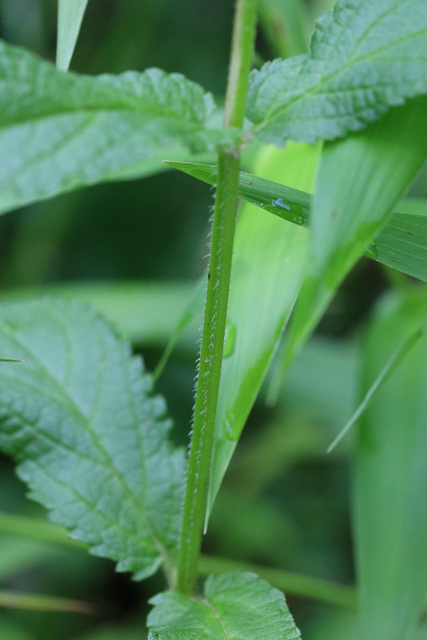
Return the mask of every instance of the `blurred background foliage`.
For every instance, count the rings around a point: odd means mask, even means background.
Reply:
[[[291,371],[276,407],[267,408],[260,395],[216,503],[204,545],[205,553],[281,569],[351,585],[355,581],[351,534],[349,450],[352,438],[348,438],[328,457],[325,450],[357,405],[358,339],[377,299],[389,288],[407,288],[409,280],[364,258],[346,279],[313,338]],[[114,282],[117,308],[109,310],[114,320],[115,314],[144,357],[148,368],[154,369],[206,263],[205,259],[212,193],[208,187],[180,174],[166,171],[139,181],[100,185],[28,207],[0,219],[0,296],[7,298],[41,287],[44,292],[79,291],[85,299],[96,299],[103,309],[103,288]],[[91,557],[80,549],[0,532],[0,590],[45,594],[92,603],[95,611],[92,615],[0,608],[0,637],[6,640],[107,640],[140,638],[149,597],[166,586],[158,575],[142,584],[132,583],[128,576],[115,574],[112,563]],[[90,0],[71,67],[77,73],[114,73],[153,66],[181,73],[207,87],[220,101],[225,89],[233,8],[230,0],[180,0]],[[315,19],[334,4],[333,0],[261,0],[256,65],[271,58],[305,52]],[[0,0],[0,35],[13,44],[24,46],[53,62],[56,42],[56,0]],[[187,442],[192,406],[198,319],[187,329],[156,387],[166,396],[176,427],[176,441]],[[318,601],[288,593],[288,602],[305,639],[342,638],[350,639],[351,615]],[[15,477],[10,461],[0,458],[0,513],[42,517],[41,509],[26,500],[23,486]],[[414,195],[427,197],[427,172],[423,172],[414,188]]]

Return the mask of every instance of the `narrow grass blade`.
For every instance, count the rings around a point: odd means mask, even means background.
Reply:
[[[374,395],[382,386],[389,377],[399,366],[403,360],[410,352],[414,346],[427,330],[426,322],[424,320],[422,326],[417,329],[404,339],[402,343],[394,352],[381,371],[378,376],[374,381],[356,410],[344,427],[327,449],[327,453],[331,452],[344,436],[359,419],[368,406]]]
[[[426,429],[427,413],[427,337],[424,333],[417,343],[417,348],[410,351],[397,369],[378,390],[360,421],[354,465],[354,515],[357,571],[359,578],[360,604],[362,627],[361,637],[367,640],[412,640],[427,599],[427,509],[425,495],[427,483],[427,433]],[[406,297],[388,296],[379,307],[364,342],[362,376],[362,391],[370,388],[389,357],[389,353],[411,333],[415,333],[427,316],[427,293],[419,288],[407,292]]]
[[[68,537],[66,530],[61,525],[44,520],[40,520],[23,516],[0,513],[0,532],[3,534],[10,534],[16,537],[24,537],[33,540],[46,542],[52,545],[58,544],[62,546],[70,547],[84,550],[88,548],[86,544]]]
[[[60,612],[88,614],[94,614],[95,610],[94,606],[86,602],[55,597],[0,591],[0,607],[27,610],[31,610],[49,612]]]
[[[67,71],[72,57],[78,36],[83,18],[89,0],[58,0],[58,30],[57,41],[56,62],[57,68],[61,71]]]
[[[397,211],[393,214],[375,240],[375,246],[371,245],[361,249],[361,254],[416,278],[427,282],[427,199],[409,199],[397,205]],[[309,227],[312,204],[312,195],[308,193],[241,171],[239,182],[239,197],[279,217],[298,225]],[[211,185],[216,183],[217,165],[167,161],[166,164]]]

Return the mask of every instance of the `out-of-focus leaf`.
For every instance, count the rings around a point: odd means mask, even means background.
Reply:
[[[105,314],[123,336],[134,343],[149,345],[165,345],[194,294],[194,283],[164,282],[134,282],[130,281],[114,282],[103,282],[93,283],[70,283],[40,287],[19,288],[5,291],[0,295],[0,301],[4,302],[33,299],[47,294],[67,298],[76,298],[94,305],[101,313]]]
[[[360,425],[354,470],[356,555],[358,571],[362,625],[362,637],[368,640],[412,640],[427,600],[427,504],[425,498],[427,482],[427,432],[426,428],[427,412],[427,336],[424,335],[398,368],[377,393],[361,420]],[[388,298],[380,307],[368,332],[364,347],[362,392],[368,389],[392,353],[405,337],[415,331],[427,316],[427,297],[425,291],[419,289],[407,293],[404,299]]]
[[[245,204],[241,210],[237,226],[230,291],[229,314],[230,324],[235,326],[234,353],[224,360],[218,400],[215,439],[215,447],[210,484],[209,512],[243,428],[260,388],[283,331],[299,290],[305,265],[308,235],[306,230],[271,216],[266,216],[252,205]],[[258,173],[269,175],[277,179],[286,176],[286,180],[294,186],[309,190],[312,185],[319,152],[318,147],[291,144],[283,151],[271,148],[265,150],[256,167]]]
[[[308,273],[292,318],[282,370],[276,381],[281,379],[299,348],[311,333],[344,277],[357,261],[364,247],[368,245],[390,218],[393,208],[411,184],[427,157],[427,129],[425,125],[427,98],[422,97],[411,101],[403,107],[394,109],[377,123],[373,123],[366,131],[353,135],[345,140],[324,145],[317,174],[313,205],[310,257],[307,261]],[[375,258],[378,253],[374,243],[370,247]]]
[[[169,340],[161,358],[153,374],[153,380],[157,381],[164,369],[170,356],[180,339],[186,328],[197,318],[202,316],[203,304],[203,295],[206,285],[206,278],[202,277],[197,284],[195,288],[194,293],[184,310]]]
[[[0,591],[0,607],[26,610],[30,610],[48,612],[61,612],[87,614],[94,614],[94,607],[86,602],[50,596]]]
[[[109,627],[96,630],[83,636],[79,636],[77,640],[144,640],[146,631],[141,627],[141,623],[139,621],[138,624],[133,627],[123,626]]]
[[[425,333],[427,329],[425,321],[423,321],[422,326],[417,328],[407,336],[404,337],[403,341],[397,348],[378,375],[362,400],[354,413],[340,432],[328,448],[327,453],[330,453],[350,429],[359,419],[368,406],[374,396],[390,376],[391,376],[418,341]]]
[[[308,50],[310,21],[306,7],[302,0],[289,0],[287,3],[280,0],[260,0],[258,11],[261,25],[273,49],[275,55],[285,58],[294,55],[305,53]]]
[[[387,222],[375,240],[375,246],[364,250],[363,255],[427,282],[427,199],[409,199],[396,206],[400,212],[395,212]],[[312,205],[312,195],[245,172],[240,172],[238,193],[239,197],[277,216],[304,227],[310,227],[310,212]],[[215,184],[217,179],[217,166],[197,163],[168,161],[166,164],[209,184]]]
[[[60,72],[52,65],[19,48],[0,42],[0,213],[76,188],[108,180],[138,175],[147,162],[152,172],[152,161],[167,149],[185,146],[193,152],[213,151],[217,145],[236,143],[237,131],[218,129],[215,122],[215,107],[212,95],[180,74],[169,74],[158,69],[149,69],[142,73],[128,72],[118,76],[104,75],[93,77]]]
[[[63,71],[67,71],[73,54],[88,0],[58,0],[58,29],[56,59],[56,64],[59,70]]]
[[[150,629],[149,640],[225,640],[233,638],[241,640],[289,640],[300,637],[300,633],[295,624],[287,606],[283,593],[272,587],[252,573],[231,572],[215,577],[211,577],[206,581],[203,598],[188,598],[176,592],[168,592],[156,595],[150,602],[156,606],[148,616],[148,625]]]
[[[3,582],[21,571],[25,570],[38,564],[52,559],[56,554],[57,550],[45,543],[34,540],[22,540],[1,535],[0,540],[0,582]]]
[[[252,131],[264,142],[283,146],[287,140],[306,142],[335,139],[351,131],[359,130],[383,114],[392,106],[401,105],[408,99],[427,92],[427,8],[425,0],[338,0],[334,8],[319,20],[312,39],[309,53],[286,60],[274,60],[251,73],[247,107],[248,118],[256,125]]]
[[[11,621],[2,619],[0,617],[0,637],[4,638],[4,640],[35,640],[35,637],[26,630],[12,623]]]
[[[151,377],[143,371],[141,359],[131,357],[129,346],[118,340],[108,324],[94,310],[74,301],[44,299],[36,302],[1,305],[0,333],[2,345],[6,352],[18,350],[27,361],[22,367],[0,366],[0,448],[18,462],[17,473],[30,487],[32,498],[47,507],[53,520],[65,526],[73,538],[87,543],[94,555],[110,558],[118,562],[117,571],[133,571],[136,579],[142,579],[155,572],[163,562],[166,572],[171,570],[179,533],[184,461],[182,451],[173,449],[167,438],[170,421],[164,419],[165,405],[163,399],[152,395]]]

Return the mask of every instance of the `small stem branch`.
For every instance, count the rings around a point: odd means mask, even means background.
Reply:
[[[191,596],[195,585],[206,507],[214,439],[214,430],[223,352],[237,205],[237,194],[240,164],[239,149],[220,151],[218,159],[218,178],[213,221],[207,292],[193,424],[193,428],[188,467],[176,590]],[[256,15],[256,0],[237,0],[224,120],[224,127],[242,127],[247,93],[249,71],[255,33]]]

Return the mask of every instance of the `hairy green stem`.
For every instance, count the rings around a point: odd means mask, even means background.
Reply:
[[[215,420],[222,362],[237,206],[237,196],[240,162],[239,149],[220,151],[218,159],[218,178],[213,221],[207,291],[193,423],[193,428],[187,475],[187,481],[180,546],[177,582],[176,589],[189,596],[194,591],[205,516],[214,439]],[[237,0],[224,118],[224,127],[242,127],[243,123],[251,58],[255,34],[256,14],[256,0]]]

